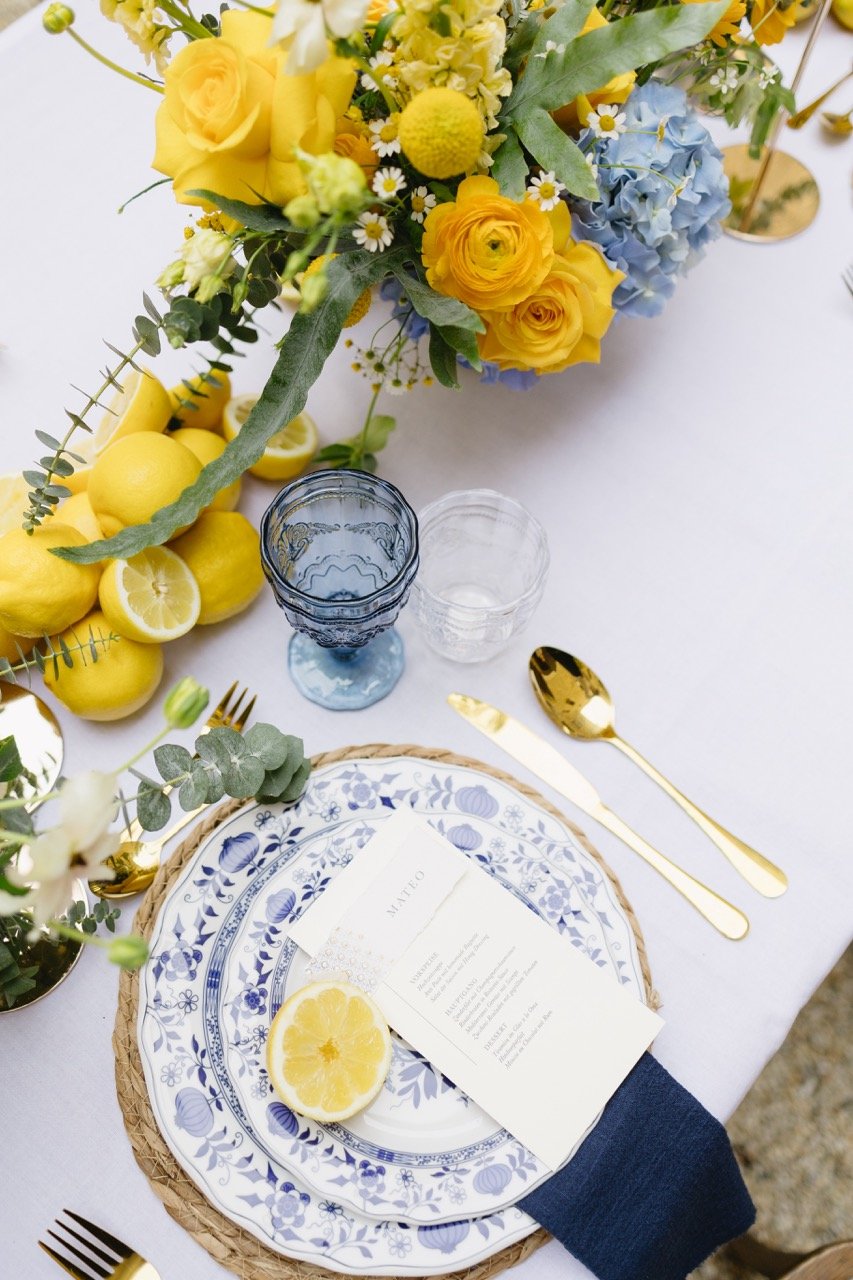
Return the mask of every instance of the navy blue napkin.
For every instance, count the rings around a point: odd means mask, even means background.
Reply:
[[[724,1127],[647,1052],[608,1102],[601,1119],[568,1165],[519,1202],[518,1206],[540,1223],[601,1280],[682,1280],[723,1243],[746,1232],[755,1220],[755,1209],[743,1181]]]

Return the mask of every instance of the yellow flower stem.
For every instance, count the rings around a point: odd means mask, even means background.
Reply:
[[[122,76],[130,80],[161,94],[165,93],[163,87],[144,77],[138,75],[120,66],[94,49],[91,45],[75,32],[74,27],[67,27],[67,32],[74,40],[94,58],[101,63]]]
[[[384,76],[381,67],[371,67],[368,61],[356,54],[349,52],[347,55],[363,73],[367,75],[376,83],[390,113],[394,114],[399,111],[399,105],[384,84]]]
[[[194,19],[190,13],[181,11],[171,0],[159,0],[159,6],[168,16],[173,18],[183,32],[194,39],[214,37],[214,33],[210,29]]]

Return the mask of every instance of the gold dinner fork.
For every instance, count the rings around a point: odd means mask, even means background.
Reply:
[[[88,882],[96,896],[106,899],[123,899],[145,891],[152,882],[159,867],[163,850],[167,843],[190,823],[206,807],[202,805],[194,810],[185,812],[169,830],[151,840],[143,841],[144,830],[136,818],[128,825],[118,849],[105,863],[115,871],[115,879]],[[249,697],[249,690],[245,687],[237,694],[238,681],[234,681],[204,724],[203,734],[216,727],[228,727],[240,732],[245,726],[255,706],[256,696]],[[163,790],[168,795],[174,788],[167,785]]]
[[[46,1234],[58,1242],[71,1257],[64,1256],[41,1240],[38,1245],[75,1280],[162,1280],[153,1266],[110,1233],[75,1213],[66,1209],[64,1214],[85,1230],[93,1240],[82,1234],[67,1223],[57,1218],[54,1224],[64,1235],[49,1229]],[[78,1245],[84,1246],[85,1252]]]

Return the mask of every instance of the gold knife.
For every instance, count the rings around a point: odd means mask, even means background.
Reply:
[[[447,696],[450,706],[482,733],[563,796],[618,837],[651,866],[727,939],[738,940],[747,935],[750,921],[743,912],[661,854],[605,806],[592,784],[554,747],[513,717],[486,703],[467,695],[453,693]]]

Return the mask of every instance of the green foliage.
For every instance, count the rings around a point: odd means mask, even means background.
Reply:
[[[550,18],[539,26],[533,42],[531,52],[534,57],[545,53],[547,43],[551,40],[555,45],[566,44],[579,36],[596,0],[567,0]],[[555,56],[553,52],[549,52],[547,58]]]
[[[54,675],[58,675],[60,661],[69,669],[77,659],[86,665],[90,659],[94,664],[112,643],[121,641],[119,635],[111,632],[105,636],[101,631],[95,636],[90,625],[87,637],[83,640],[77,640],[69,644],[60,637],[51,637],[45,634],[42,641],[26,656],[18,645],[19,661],[14,664],[4,657],[0,657],[0,680],[18,684],[23,676],[29,685],[30,672],[36,670],[43,674],[49,663],[53,665]]]
[[[199,196],[209,201],[223,213],[232,218],[248,230],[266,233],[277,232],[286,232],[292,229],[290,222],[284,218],[280,207],[268,203],[251,204],[227,198],[206,189],[197,189],[189,192],[190,195]]]
[[[598,187],[578,145],[561,130],[548,112],[541,108],[535,108],[513,123],[524,145],[541,167],[547,171],[552,171],[571,193],[585,199],[594,200],[599,198]]]
[[[283,733],[271,724],[260,722],[242,734],[229,727],[214,728],[196,738],[194,757],[182,745],[163,744],[154,751],[154,761],[163,782],[143,778],[137,794],[137,817],[144,830],[160,830],[169,822],[172,807],[171,796],[176,793],[181,808],[188,812],[217,801],[226,795],[239,799],[254,797],[292,801],[301,794],[310,771],[310,763],[306,760],[301,739]]]
[[[570,41],[562,54],[553,51],[547,58],[530,58],[502,112],[502,120],[520,122],[535,106],[551,112],[582,94],[591,92],[615,77],[659,60],[676,51],[694,45],[704,38],[728,7],[728,0],[705,4],[668,5],[625,17]],[[571,20],[572,10],[565,20]]]
[[[429,358],[434,375],[441,385],[454,390],[459,387],[456,352],[439,328],[431,326],[429,337]]]
[[[502,194],[513,200],[520,200],[524,197],[528,175],[528,167],[517,134],[511,130],[493,156],[491,175],[498,183]]]
[[[12,939],[5,940],[0,939],[0,1005],[7,1009],[13,1008],[20,996],[36,987],[36,976],[39,968],[38,964],[21,967],[18,959],[9,943]]]
[[[0,783],[10,783],[19,776],[23,767],[19,751],[14,736],[8,735],[0,739]]]
[[[368,419],[363,430],[357,434],[325,447],[315,455],[313,462],[324,462],[334,469],[345,467],[374,472],[377,467],[376,454],[385,447],[392,431],[396,428],[396,420],[388,415],[378,415],[372,414]]]
[[[425,281],[414,276],[405,266],[401,265],[391,271],[403,287],[406,296],[416,312],[431,323],[441,328],[449,326],[474,332],[484,332],[485,324],[476,312],[457,299],[437,293]]]
[[[327,265],[328,293],[311,314],[297,313],[281,344],[279,357],[258,400],[242,430],[218,458],[203,468],[197,480],[174,502],[158,511],[149,523],[126,528],[113,537],[79,547],[57,548],[55,554],[78,563],[93,563],[106,558],[128,558],[150,545],[158,545],[170,539],[177,528],[190,524],[221,488],[233,482],[262,455],[268,439],[303,409],[309,391],[338,340],[345,319],[360,294],[406,258],[408,250],[392,250],[376,255],[359,250],[344,252]]]
[[[115,932],[116,924],[121,914],[119,909],[110,905],[107,901],[98,899],[90,911],[85,902],[75,901],[69,909],[65,917],[69,925],[80,930],[88,935],[93,935],[101,924],[111,933]]]

